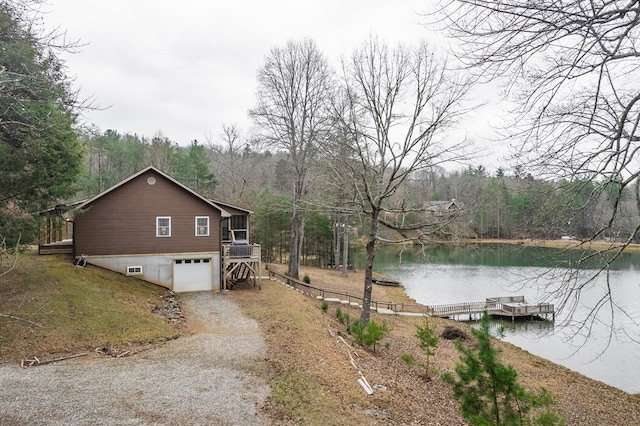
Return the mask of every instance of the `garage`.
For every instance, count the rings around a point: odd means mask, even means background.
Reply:
[[[212,271],[211,258],[194,258],[192,259],[175,259],[173,267],[173,288],[174,292],[208,291],[212,290]]]

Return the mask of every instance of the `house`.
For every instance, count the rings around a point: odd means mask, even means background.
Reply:
[[[252,212],[236,206],[207,199],[154,167],[149,167],[93,197],[70,206],[59,206],[41,214],[40,254],[69,251],[75,258],[87,263],[142,279],[165,287],[177,292],[230,289],[238,280],[253,280],[254,284],[259,284],[261,263],[260,246],[249,244],[249,217]]]
[[[458,214],[462,210],[462,206],[455,200],[449,201],[430,201],[426,203],[426,211],[438,217],[444,217],[449,218]]]

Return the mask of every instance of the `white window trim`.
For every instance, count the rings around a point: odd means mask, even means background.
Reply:
[[[156,237],[171,237],[171,217],[165,216],[160,216],[156,217]],[[159,231],[160,230],[159,221],[162,219],[168,219],[169,222],[168,227],[168,234],[166,235],[161,235]]]
[[[126,274],[127,276],[134,275],[142,275],[143,273],[143,269],[141,265],[139,266],[127,266],[127,270]]]
[[[210,235],[210,221],[209,216],[196,216],[195,219],[195,236],[201,236],[206,237]],[[206,233],[202,234],[198,232],[198,220],[200,219],[206,219],[207,224],[206,225]]]

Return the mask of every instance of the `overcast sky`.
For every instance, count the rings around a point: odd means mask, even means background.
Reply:
[[[218,137],[224,124],[238,124],[246,133],[250,124],[246,111],[255,105],[256,74],[270,48],[283,46],[291,39],[312,38],[326,57],[337,65],[341,55],[347,54],[373,33],[392,46],[399,42],[414,44],[424,38],[434,43],[444,42],[426,29],[423,14],[428,11],[430,1],[345,0],[303,1],[268,0],[236,1],[198,0],[169,1],[161,0],[118,0],[100,1],[74,0],[48,0],[46,20],[47,26],[60,26],[72,38],[86,44],[79,53],[64,56],[70,74],[76,76],[76,83],[85,97],[92,96],[96,103],[108,109],[86,113],[84,119],[89,124],[96,124],[101,130],[112,129],[151,137],[159,131],[182,146],[193,140],[204,141],[207,136]],[[476,119],[486,123],[484,116]]]

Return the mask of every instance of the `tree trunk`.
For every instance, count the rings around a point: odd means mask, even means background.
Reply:
[[[299,212],[294,209],[292,218],[291,237],[291,241],[289,253],[288,271],[287,274],[291,277],[297,279],[299,278],[300,250],[300,228],[299,224],[300,220],[299,216]]]
[[[334,217],[333,230],[333,269],[338,269],[340,264],[340,215],[336,214]]]
[[[294,207],[294,210],[292,216],[291,241],[288,268],[287,274],[292,278],[299,279],[299,269],[304,239],[304,235],[305,219],[298,209]]]
[[[349,238],[349,233],[348,216],[346,213],[344,217],[343,240],[343,252],[342,273],[345,277],[347,275],[348,265]]]
[[[372,294],[373,263],[375,255],[375,246],[377,238],[378,220],[379,210],[375,209],[370,213],[370,230],[366,247],[365,278],[364,283],[363,302],[363,306],[360,321],[365,326],[369,323],[371,306]]]

